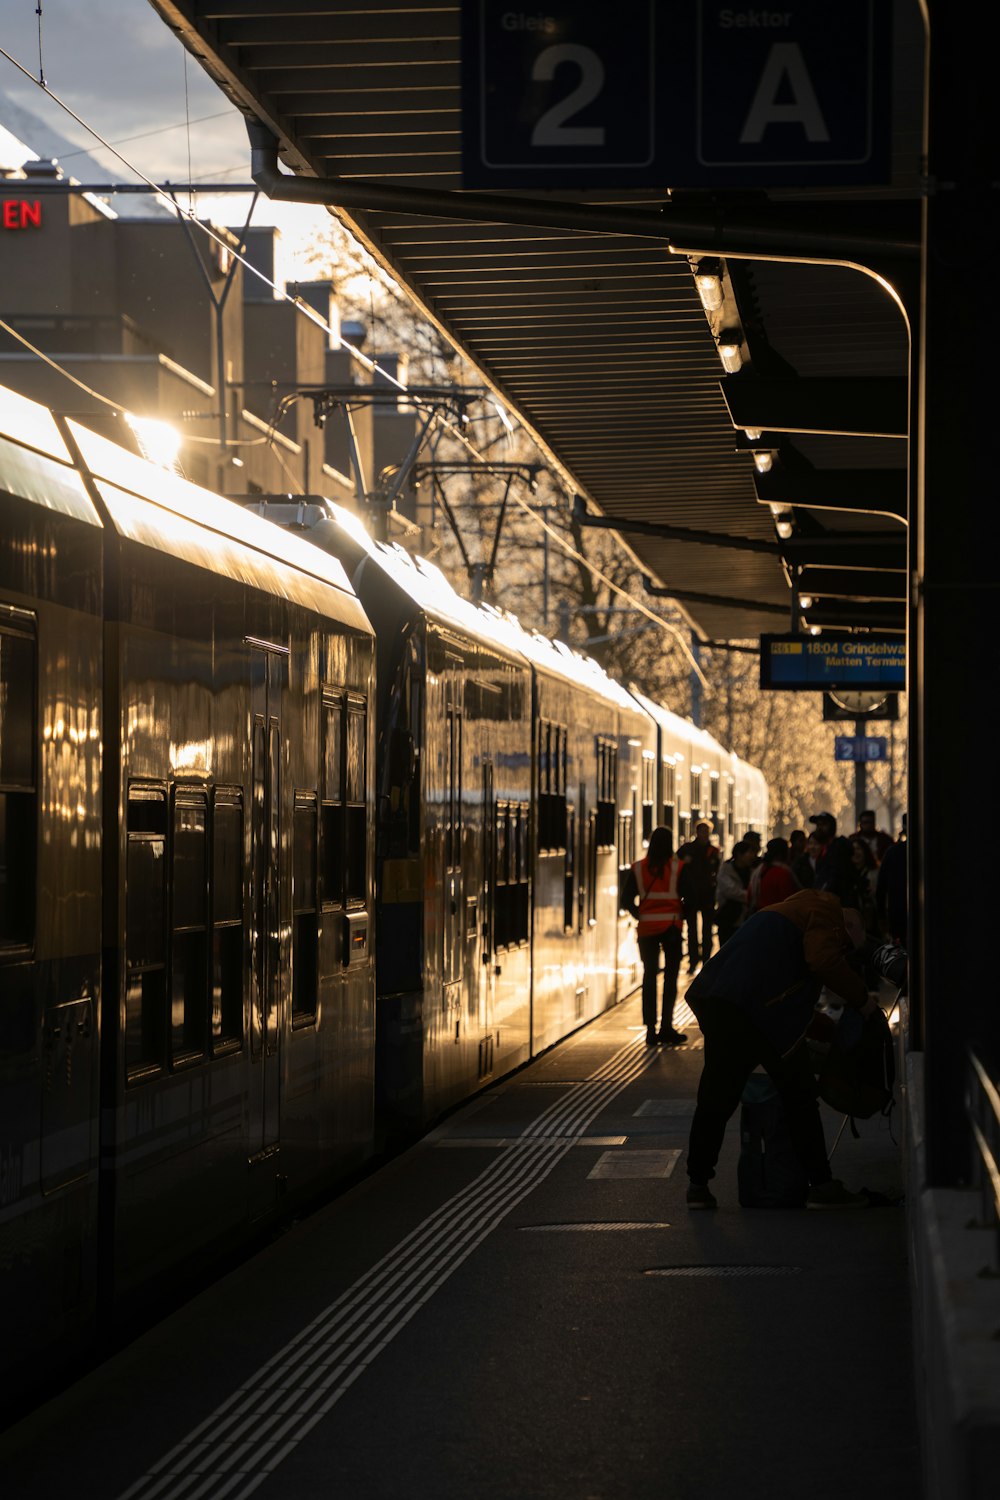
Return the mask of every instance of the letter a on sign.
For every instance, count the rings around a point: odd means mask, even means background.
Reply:
[[[796,43],[777,43],[771,47],[740,137],[740,145],[761,143],[768,125],[800,123],[808,142],[829,142],[830,136],[801,49]],[[793,97],[788,102],[779,102],[779,96],[784,95],[786,99],[789,91]]]

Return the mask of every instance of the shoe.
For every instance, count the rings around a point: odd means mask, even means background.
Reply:
[[[698,1209],[715,1210],[718,1202],[706,1184],[699,1184],[692,1181],[687,1188],[686,1202],[689,1209]]]
[[[806,1198],[806,1209],[858,1209],[870,1207],[870,1200],[866,1192],[851,1193],[839,1179],[832,1179],[821,1184],[809,1187]]]
[[[659,1045],[666,1046],[675,1046],[683,1044],[687,1039],[686,1034],[678,1031],[672,1027],[667,1030],[659,1032],[657,1039]]]
[[[646,1034],[645,1045],[648,1047],[655,1047],[658,1043],[657,1035],[654,1028],[647,1028]]]

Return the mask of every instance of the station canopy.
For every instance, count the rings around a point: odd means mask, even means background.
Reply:
[[[919,284],[923,43],[917,0],[845,0],[835,8],[844,55],[788,28],[799,12],[658,6],[646,0],[520,8],[388,0],[152,0],[154,7],[255,127],[255,180],[291,196],[315,191],[391,272],[534,436],[589,520],[614,523],[653,584],[679,603],[704,639],[729,641],[787,629],[793,611],[807,626],[901,632],[905,629],[910,327]],[[525,128],[526,101],[556,78],[562,98]],[[844,147],[854,101],[843,78],[856,65],[863,130]],[[692,31],[682,44],[667,34],[675,11]],[[789,165],[786,142],[803,138],[808,146]],[[598,115],[602,88],[612,110],[606,130]],[[585,155],[596,142],[596,165],[565,168]],[[714,29],[694,36],[697,18],[709,16]]]

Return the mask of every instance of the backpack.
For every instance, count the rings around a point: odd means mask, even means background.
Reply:
[[[893,1106],[893,1088],[895,1080],[895,1060],[892,1036],[886,1015],[879,1006],[861,1023],[860,1036],[847,1047],[832,1049],[818,1077],[818,1096],[834,1109],[854,1119],[867,1119],[879,1114],[888,1117]]]

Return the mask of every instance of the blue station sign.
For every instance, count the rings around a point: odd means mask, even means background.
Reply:
[[[829,637],[798,634],[760,636],[760,686],[764,689],[796,691],[904,690],[906,685],[906,651],[904,638],[884,635]]]
[[[463,184],[469,188],[579,188],[609,186],[722,187],[838,186],[887,182],[890,158],[891,4],[886,0],[792,0],[786,5],[725,5],[703,0],[559,0],[524,8],[498,0],[462,0]]]
[[[888,740],[881,736],[860,736],[835,736],[835,761],[840,762],[853,762],[857,763],[880,762],[888,759]]]

